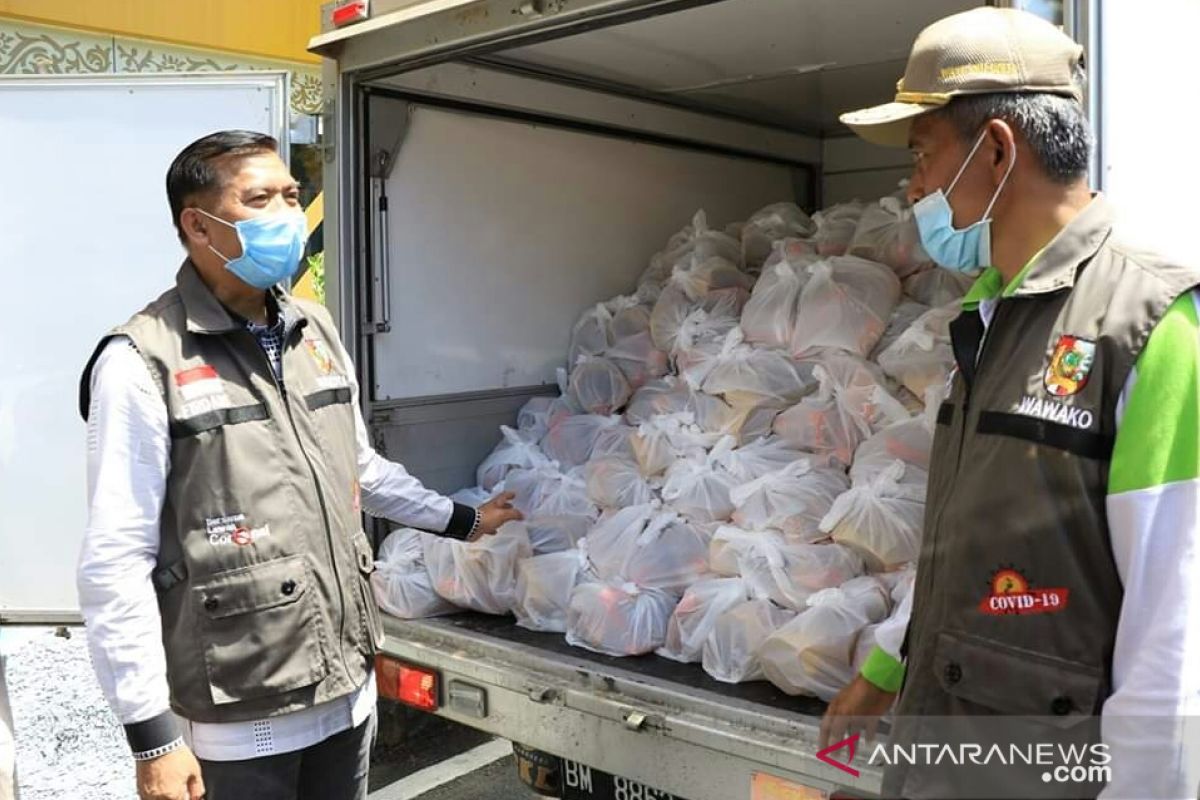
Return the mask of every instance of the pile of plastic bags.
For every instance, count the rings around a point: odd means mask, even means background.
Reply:
[[[744,222],[717,230],[701,211],[656,254],[630,293],[588,308],[573,329],[557,396],[531,399],[477,470],[478,485],[460,495],[475,503],[506,490],[527,519],[470,544],[404,529],[391,535],[382,546],[372,583],[383,610],[401,617],[435,616],[461,609],[514,616],[522,627],[565,636],[574,645],[617,657],[649,654],[696,664],[721,682],[769,679],[785,691],[829,699],[851,679],[873,646],[896,648],[911,603],[912,565],[919,551],[935,418],[954,362],[948,331],[969,282],[932,266],[921,248],[911,210],[895,195],[873,203],[846,203],[809,215],[789,202],[767,206]]]

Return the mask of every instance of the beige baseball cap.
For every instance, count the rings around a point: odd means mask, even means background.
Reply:
[[[1014,9],[981,7],[941,19],[925,28],[916,39],[893,102],[840,115],[840,120],[866,141],[884,145],[906,147],[913,118],[946,105],[952,98],[963,95],[1002,92],[1041,92],[1070,96],[1082,103],[1081,89],[1073,81],[1074,68],[1083,61],[1083,48],[1058,28],[1034,14]]]

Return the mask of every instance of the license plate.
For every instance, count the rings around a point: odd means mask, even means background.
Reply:
[[[667,792],[659,790],[620,776],[615,776],[566,759],[562,759],[561,779],[563,800],[683,800]]]

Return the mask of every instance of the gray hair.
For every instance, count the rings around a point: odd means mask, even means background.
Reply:
[[[952,123],[964,140],[973,140],[988,121],[994,119],[1004,120],[1022,133],[1048,177],[1059,184],[1070,184],[1087,175],[1094,138],[1090,123],[1082,105],[1070,97],[1051,94],[1016,92],[957,96],[943,108],[934,112]],[[1082,91],[1086,85],[1086,76],[1081,66],[1076,66],[1074,80]]]

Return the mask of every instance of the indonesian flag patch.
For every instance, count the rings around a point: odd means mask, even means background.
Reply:
[[[224,392],[222,383],[215,369],[209,365],[203,365],[177,372],[172,376],[184,400],[190,401],[209,396],[220,394]]]
[[[1062,397],[1076,394],[1086,386],[1095,356],[1095,342],[1070,335],[1062,335],[1052,355],[1044,376],[1044,387],[1051,396]]]

